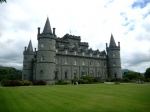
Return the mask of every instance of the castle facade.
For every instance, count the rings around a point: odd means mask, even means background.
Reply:
[[[54,27],[52,32],[50,24],[48,17],[47,19],[44,28],[44,29],[42,33],[40,32],[40,28],[38,28],[37,41],[38,39],[38,49],[33,51],[32,43],[31,40],[30,40],[28,45],[23,52],[23,68],[22,79],[25,80],[41,80],[48,81],[67,80],[78,79],[83,76],[98,77],[104,79],[108,77],[113,78],[122,78],[121,68],[120,49],[120,45],[119,41],[117,46],[116,44],[113,35],[111,35],[109,46],[108,46],[106,42],[106,51],[108,52],[102,51],[89,49],[89,45],[85,42],[81,42],[81,37],[67,34],[65,35],[61,38],[57,37],[55,33],[55,29]]]

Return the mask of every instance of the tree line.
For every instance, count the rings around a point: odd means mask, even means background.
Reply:
[[[18,70],[12,67],[6,67],[0,66],[0,82],[4,80],[21,80],[22,76],[22,70]]]

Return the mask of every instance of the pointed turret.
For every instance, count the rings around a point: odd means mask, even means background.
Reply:
[[[49,20],[48,16],[44,27],[43,33],[48,33],[52,34],[51,28]]]
[[[27,50],[29,52],[33,52],[33,49],[31,40],[30,39]]]
[[[113,35],[111,33],[111,37],[109,47],[115,47],[116,45]]]

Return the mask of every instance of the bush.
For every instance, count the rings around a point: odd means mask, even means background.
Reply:
[[[42,80],[38,80],[38,81],[33,82],[33,85],[46,85],[46,82]]]
[[[6,82],[2,85],[5,86],[7,87],[8,86],[21,86],[21,82],[18,80],[11,80]]]
[[[21,80],[23,81],[19,81],[21,82],[21,86],[27,86],[32,85],[32,82],[27,80]]]
[[[54,84],[59,85],[65,85],[69,84],[69,82],[61,80],[57,80],[59,81]]]

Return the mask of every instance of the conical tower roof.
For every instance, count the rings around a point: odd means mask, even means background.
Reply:
[[[48,16],[43,30],[43,33],[48,33],[52,34],[51,28],[49,20]]]
[[[109,47],[115,47],[116,45],[113,35],[111,33],[111,37]]]
[[[29,52],[33,52],[33,49],[31,40],[30,39],[27,50]]]

